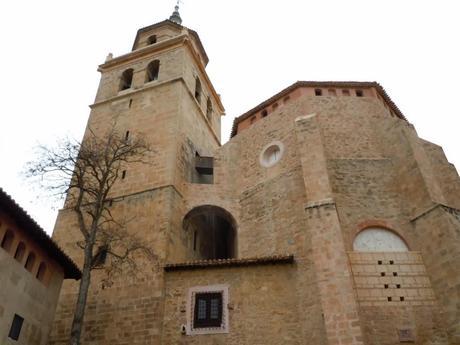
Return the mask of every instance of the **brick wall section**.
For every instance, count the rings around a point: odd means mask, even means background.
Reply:
[[[307,197],[306,210],[308,228],[311,234],[311,240],[313,244],[312,255],[317,275],[317,281],[328,342],[330,344],[363,344],[364,339],[360,325],[358,313],[358,306],[355,300],[350,269],[346,255],[340,223],[335,205],[331,197],[332,193],[327,172],[322,133],[318,126],[318,119],[316,115],[310,115],[296,119],[296,132],[298,143],[299,154],[301,158],[303,175]]]
[[[297,297],[296,268],[291,265],[279,265],[226,268],[202,269],[191,271],[166,272],[165,301],[165,306],[162,343],[167,344],[248,344],[261,345],[270,342],[274,344],[305,344],[298,316],[306,311],[299,309]],[[186,323],[186,316],[185,311],[188,289],[194,286],[204,286],[223,283],[229,284],[229,324],[230,332],[226,334],[199,336],[185,336],[181,334],[181,325]]]
[[[407,305],[435,305],[435,300],[433,291],[420,253],[416,252],[385,252],[381,253],[375,252],[370,253],[364,252],[350,252],[348,253],[352,269],[357,298],[360,306],[390,306],[399,307]],[[391,301],[387,300],[391,296]]]
[[[443,323],[447,329],[449,338],[450,344],[460,344],[460,304],[459,300],[460,286],[459,262],[460,254],[460,248],[458,244],[460,224],[460,211],[441,206],[435,206],[434,208],[419,217],[411,222],[414,226],[413,230],[416,243],[421,252],[437,298],[442,309]]]

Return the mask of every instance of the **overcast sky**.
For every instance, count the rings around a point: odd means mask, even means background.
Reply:
[[[329,80],[378,81],[417,130],[419,136],[442,146],[450,162],[460,168],[460,112],[458,108],[460,71],[460,20],[457,0],[382,0],[286,0],[282,1],[234,0],[183,0],[180,10],[184,25],[198,32],[210,59],[207,71],[226,108],[222,131],[223,142],[227,141],[233,119],[298,80]],[[38,143],[51,144],[65,136],[81,138],[89,113],[88,106],[94,99],[99,80],[97,69],[110,51],[116,56],[129,52],[138,29],[168,18],[175,4],[175,0],[132,0],[128,1],[90,0],[71,1],[53,0],[3,0],[0,4],[1,83],[0,185],[51,234],[57,212],[50,209],[52,205],[27,183],[20,173]]]

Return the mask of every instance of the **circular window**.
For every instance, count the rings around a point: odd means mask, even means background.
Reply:
[[[266,168],[274,166],[281,158],[283,154],[284,150],[284,145],[280,142],[273,142],[268,145],[263,149],[261,154],[259,158],[261,166],[266,167]]]

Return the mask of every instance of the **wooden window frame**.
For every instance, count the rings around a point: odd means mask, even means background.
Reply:
[[[199,286],[190,288],[188,291],[188,295],[186,308],[187,316],[186,335],[216,334],[229,333],[229,323],[228,306],[229,300],[228,285],[221,285]],[[217,295],[221,295],[221,300],[219,313],[220,312],[218,320],[211,322],[202,322],[197,324],[195,321],[197,312],[196,308],[198,300],[202,300],[207,298],[209,299]],[[207,308],[206,312],[208,317],[210,311],[207,304]]]

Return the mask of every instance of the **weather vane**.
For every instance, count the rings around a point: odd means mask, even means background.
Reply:
[[[183,0],[177,0],[174,12],[172,14],[169,19],[171,21],[176,23],[180,25],[182,22],[182,20],[180,16],[179,10],[179,6],[182,1]]]

